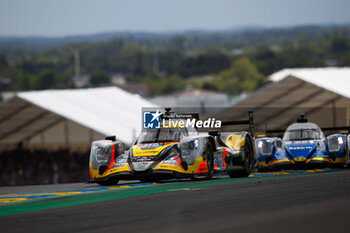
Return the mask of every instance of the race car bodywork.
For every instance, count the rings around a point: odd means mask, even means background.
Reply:
[[[220,140],[220,136],[217,132],[213,135],[207,134],[198,134],[196,128],[175,126],[177,127],[163,127],[156,129],[143,129],[140,135],[136,141],[128,151],[124,151],[120,142],[116,141],[116,137],[109,137],[105,140],[93,141],[91,148],[89,169],[90,171],[90,182],[96,182],[102,185],[116,184],[121,179],[138,179],[146,182],[179,177],[180,178],[211,178],[215,171],[229,171],[230,176],[239,176],[248,175],[253,167],[252,163],[255,163],[255,153],[253,139],[246,139],[250,137],[247,132],[235,133],[226,133],[229,137],[222,146],[218,147],[215,139]]]
[[[255,149],[254,138],[247,132],[243,131],[241,132],[222,132],[218,134],[216,140],[219,146],[217,148],[217,152],[214,156],[214,167],[216,172],[227,172],[231,178],[238,177],[244,177],[248,176],[254,168],[257,162],[256,158]]]
[[[318,166],[339,166],[343,167],[346,163],[348,156],[347,134],[335,134],[325,137],[324,134],[319,126],[304,119],[303,121],[295,123],[289,126],[284,134],[283,139],[277,138],[261,138],[256,140],[256,150],[258,161],[258,171],[285,168],[313,167]]]
[[[118,142],[111,140],[102,140],[93,142],[90,157],[90,175],[93,181],[105,185],[115,183],[120,179],[138,179],[142,181],[152,181],[177,177],[192,177],[201,176],[210,178],[213,174],[214,170],[214,152],[216,148],[212,137],[208,135],[204,136],[194,134],[190,136],[186,128],[173,128],[169,129],[162,128],[158,129],[144,129],[135,144],[127,151],[123,153],[119,153],[115,148]],[[162,135],[157,139],[154,135]],[[104,156],[104,160],[99,158]]]

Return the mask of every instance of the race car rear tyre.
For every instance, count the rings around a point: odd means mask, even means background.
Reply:
[[[243,149],[244,157],[243,166],[242,170],[231,170],[227,171],[228,174],[230,178],[248,177],[250,174],[254,166],[255,161],[254,159],[254,155],[253,148],[252,148],[250,140],[247,138],[245,140],[245,144]]]

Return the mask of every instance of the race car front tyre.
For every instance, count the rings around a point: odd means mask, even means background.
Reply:
[[[207,157],[206,160],[207,158],[207,164],[208,172],[206,176],[206,178],[211,179],[213,177],[214,173],[214,159],[213,150],[211,145],[210,143],[208,144],[207,145],[205,153]]]
[[[251,141],[247,138],[245,139],[245,143],[242,153],[243,151],[243,157],[244,161],[243,162],[243,166],[241,170],[228,170],[227,172],[230,178],[248,177],[250,174],[254,166],[255,161],[254,158],[254,153],[252,148]]]
[[[96,182],[100,185],[103,186],[109,186],[118,184],[119,181],[120,180],[114,177],[111,177],[105,180],[99,181]]]
[[[155,178],[151,177],[153,178],[138,178],[138,180],[144,183],[148,183],[159,182],[159,179]]]
[[[250,172],[249,174],[246,170],[231,170],[227,171],[227,172],[230,178],[236,178],[245,177],[249,176]]]
[[[195,181],[197,180],[210,179],[213,177],[214,173],[214,159],[213,150],[211,144],[208,143],[204,152],[203,153],[204,156],[206,156],[206,160],[207,164],[208,172],[203,175],[196,175],[192,177],[191,176],[191,180]]]

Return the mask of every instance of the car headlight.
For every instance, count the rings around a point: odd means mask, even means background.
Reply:
[[[110,150],[109,148],[97,147],[95,150],[95,157],[97,162],[102,163],[107,163],[108,161],[109,156],[110,154]]]
[[[317,144],[316,148],[319,149],[325,148],[326,146],[325,147],[325,142],[323,141],[318,141]]]
[[[337,139],[339,144],[343,144],[344,142],[343,143],[343,138],[342,137],[338,137]]]
[[[191,153],[199,148],[199,141],[200,140],[196,139],[191,141],[185,142],[184,141],[181,145],[182,155],[186,156],[187,155],[191,154]]]
[[[340,150],[340,146],[341,144],[339,140],[339,136],[338,138],[334,137],[330,137],[332,138],[329,138],[328,143],[329,150],[331,153],[338,152]],[[343,141],[342,139],[341,137],[341,141]]]

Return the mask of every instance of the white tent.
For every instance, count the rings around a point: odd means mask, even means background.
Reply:
[[[316,122],[322,127],[337,127],[348,126],[350,121],[350,68],[346,67],[342,68],[329,67],[325,68],[302,68],[284,69],[275,73],[270,76],[271,83],[252,94],[245,99],[241,101],[219,114],[216,118],[220,118],[224,120],[231,120],[246,117],[247,110],[254,110],[256,127],[261,130],[267,130],[282,129],[294,122],[297,116],[301,113],[305,113],[309,120]]]
[[[307,82],[311,83],[316,86],[338,94],[348,98],[350,98],[350,91],[349,93],[350,85],[350,67],[328,67],[326,68],[304,68],[284,69],[275,73],[270,76],[270,80],[274,82],[280,81],[289,76],[292,76]]]
[[[105,88],[77,89],[67,90],[52,90],[40,91],[20,92],[14,97],[0,105],[0,143],[1,149],[15,146],[20,143],[25,146],[36,147],[85,147],[89,145],[92,140],[101,139],[106,135],[116,135],[118,140],[130,145],[141,129],[142,124],[141,120],[143,107],[156,107],[154,104],[142,98],[138,95],[132,94],[116,87],[107,87]]]

